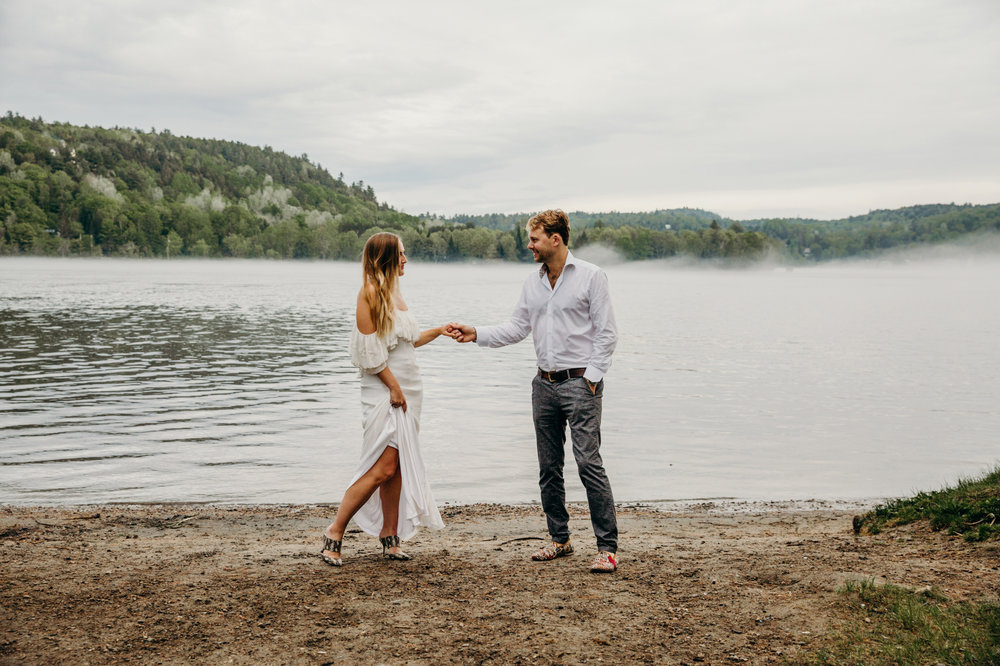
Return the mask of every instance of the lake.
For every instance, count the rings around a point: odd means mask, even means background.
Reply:
[[[989,470],[1000,461],[1000,257],[956,254],[790,268],[721,269],[666,262],[616,263],[604,255],[621,336],[605,389],[602,454],[618,501],[688,500],[697,498],[868,500],[932,489]],[[361,442],[360,388],[346,350],[360,276],[360,264],[255,261],[2,258],[0,262],[0,502],[26,504],[129,502],[314,503],[339,501],[354,470]],[[529,386],[535,364],[531,341],[492,351],[441,339],[417,351],[426,386],[420,439],[437,503],[530,502],[538,497]],[[423,326],[455,320],[476,324],[500,323],[509,316],[531,264],[410,264],[402,281],[405,298]],[[571,461],[566,475],[569,500],[585,499]]]

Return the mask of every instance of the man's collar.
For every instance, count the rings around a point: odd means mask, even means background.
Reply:
[[[574,255],[567,248],[567,255],[565,263],[564,262],[563,272],[565,272],[566,268],[576,263]],[[543,263],[539,269],[539,277],[546,277],[548,270],[547,265]]]

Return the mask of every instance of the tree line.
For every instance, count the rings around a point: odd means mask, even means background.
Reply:
[[[474,259],[530,261],[523,226],[529,214],[437,217],[431,214],[407,215],[378,200],[372,187],[362,181],[347,183],[303,155],[294,157],[268,147],[256,147],[237,142],[176,136],[167,131],[88,127],[30,119],[9,112],[0,119],[0,255],[25,254],[62,256],[231,257],[358,259],[362,245],[371,234],[385,229],[400,234],[412,258],[434,261]],[[614,249],[629,261],[678,256],[748,262],[776,254],[810,261],[876,252],[901,245],[945,241],[967,233],[1000,229],[1000,206],[940,205],[881,211],[840,221],[792,220],[731,221],[708,211],[688,208],[635,213],[570,213],[574,248],[597,243]]]

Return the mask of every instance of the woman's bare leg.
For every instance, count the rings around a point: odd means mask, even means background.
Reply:
[[[401,473],[398,466],[396,472],[392,477],[379,486],[380,500],[382,505],[383,523],[379,536],[380,538],[397,534],[398,525],[399,503],[401,491]],[[387,551],[391,553],[398,553],[402,552],[400,547],[393,547]]]
[[[398,474],[398,453],[396,449],[391,447],[386,447],[374,465],[360,478],[348,488],[339,506],[334,521],[328,527],[325,532],[326,537],[336,540],[342,540],[344,533],[349,522],[354,515],[368,500],[376,489]],[[341,557],[340,553],[336,551],[322,551],[332,557]],[[396,509],[398,513],[398,492]]]

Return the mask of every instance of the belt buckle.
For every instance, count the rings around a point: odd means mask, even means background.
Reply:
[[[542,376],[551,383],[561,383],[569,379],[571,375],[569,370],[555,371],[546,371],[539,369]]]

